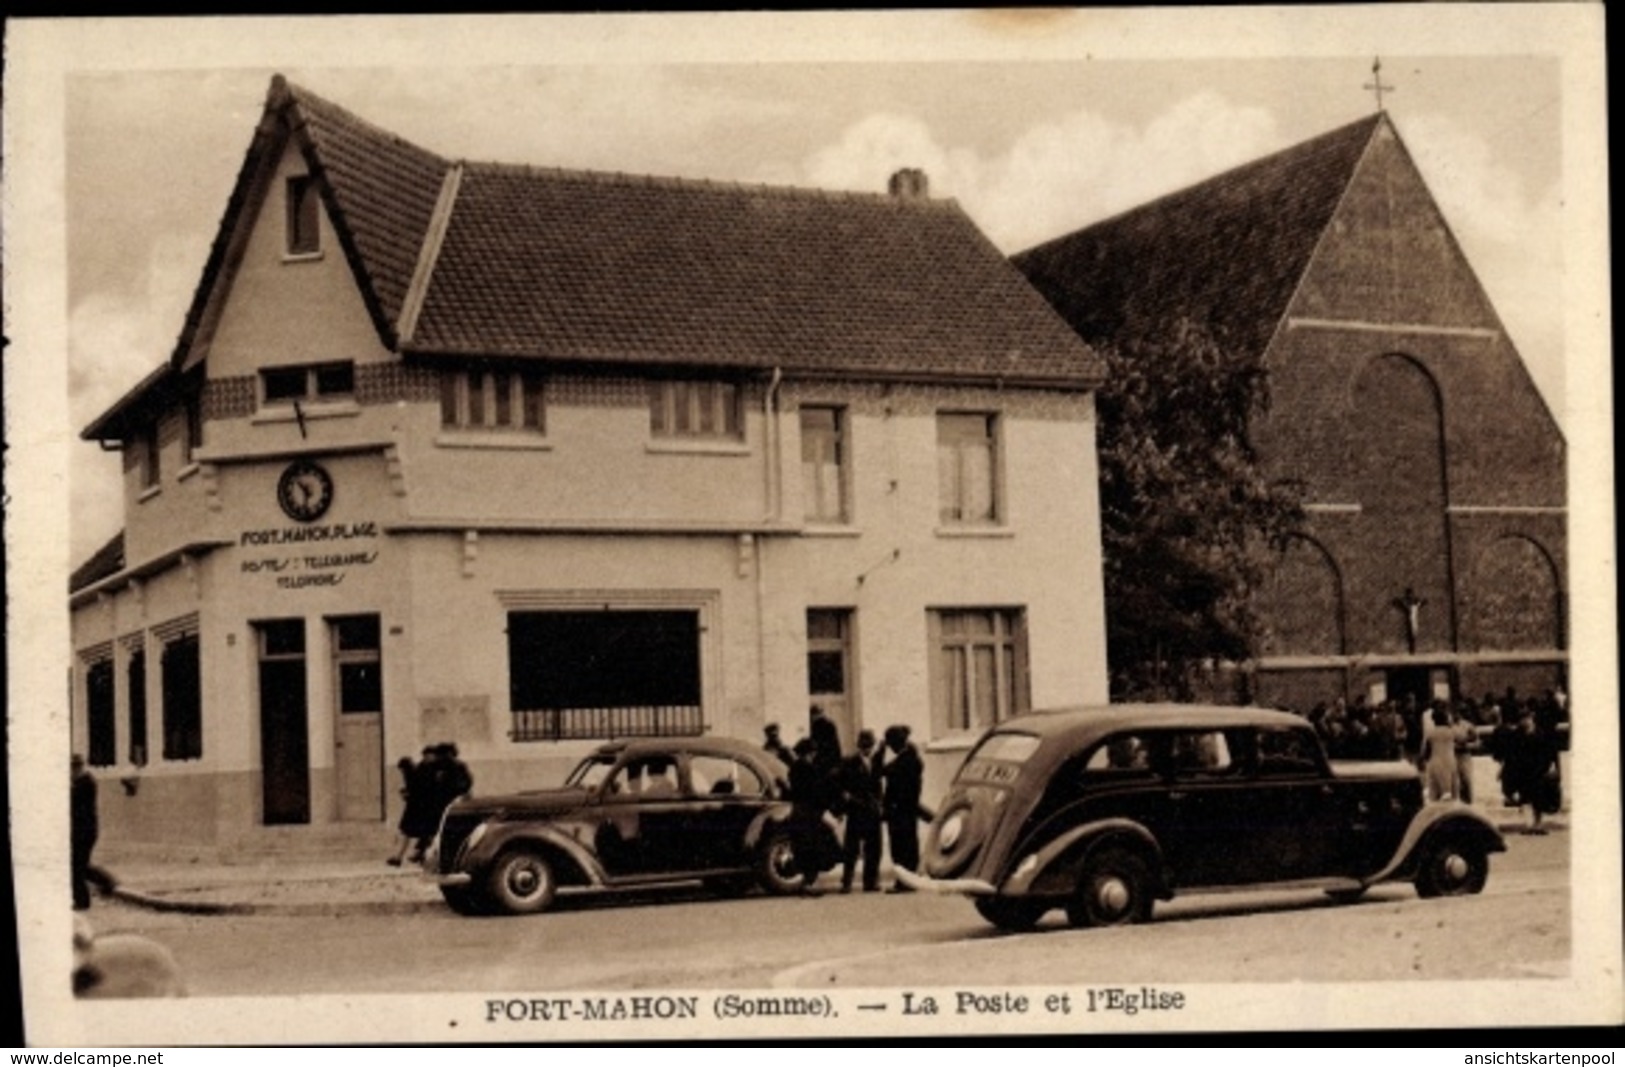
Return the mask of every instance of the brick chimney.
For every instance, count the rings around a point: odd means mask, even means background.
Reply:
[[[917,168],[904,168],[895,172],[889,179],[888,190],[891,196],[906,199],[926,199],[929,195],[929,181],[925,172]]]

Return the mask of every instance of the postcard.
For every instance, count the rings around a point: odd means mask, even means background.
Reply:
[[[5,234],[8,635],[12,855],[26,1044],[42,1047],[897,1037],[1618,1025],[1623,1012],[1605,89],[1600,5],[1460,5],[596,15],[14,20],[7,25]]]

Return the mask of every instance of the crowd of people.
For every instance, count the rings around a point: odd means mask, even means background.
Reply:
[[[420,863],[425,850],[437,832],[442,815],[452,802],[472,790],[473,780],[454,743],[444,742],[423,747],[421,759],[415,762],[404,756],[396,763],[403,779],[401,794],[404,799],[404,809],[398,824],[399,835],[396,852],[385,861],[392,866],[400,866],[411,848],[410,863]]]
[[[1410,695],[1369,704],[1363,697],[1317,704],[1305,714],[1322,739],[1330,758],[1344,760],[1405,760],[1418,765],[1429,799],[1474,802],[1474,759],[1482,756],[1496,761],[1503,801],[1526,812],[1528,833],[1544,833],[1544,817],[1560,810],[1563,795],[1559,753],[1567,748],[1569,713],[1567,695],[1559,688],[1525,699],[1509,686],[1503,694],[1419,702]]]
[[[863,891],[879,891],[881,850],[888,841],[893,868],[916,871],[919,864],[919,822],[932,816],[921,804],[924,764],[906,726],[894,725],[885,729],[879,745],[873,730],[860,730],[853,753],[844,753],[835,722],[816,709],[811,714],[809,734],[787,750],[774,723],[766,727],[764,749],[787,764],[790,806],[789,832],[804,895],[819,895],[814,884],[823,871],[842,866],[841,893],[851,892],[861,862]],[[899,880],[888,891],[909,892],[909,887]]]

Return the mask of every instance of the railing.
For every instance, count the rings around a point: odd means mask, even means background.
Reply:
[[[515,710],[512,714],[511,738],[518,742],[672,736],[698,736],[705,732],[703,709],[696,705],[652,706]]]

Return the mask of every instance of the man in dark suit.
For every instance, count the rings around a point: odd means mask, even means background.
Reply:
[[[856,752],[844,758],[840,766],[839,781],[845,820],[841,893],[851,892],[855,868],[861,852],[863,867],[863,889],[867,892],[878,890],[881,844],[882,790],[876,740],[873,731],[865,729],[859,732]]]
[[[104,894],[111,894],[116,884],[112,876],[91,862],[92,852],[99,836],[98,799],[97,783],[80,754],[72,754],[70,762],[71,779],[70,832],[73,909],[86,911],[90,906],[90,884],[94,883]]]
[[[921,795],[923,783],[923,763],[917,749],[909,740],[910,732],[908,726],[894,725],[885,730],[885,745],[891,754],[882,768],[884,784],[883,813],[894,868],[917,872],[919,864],[919,841],[918,824],[921,814]],[[912,890],[899,881],[891,887],[891,892],[907,892]]]

